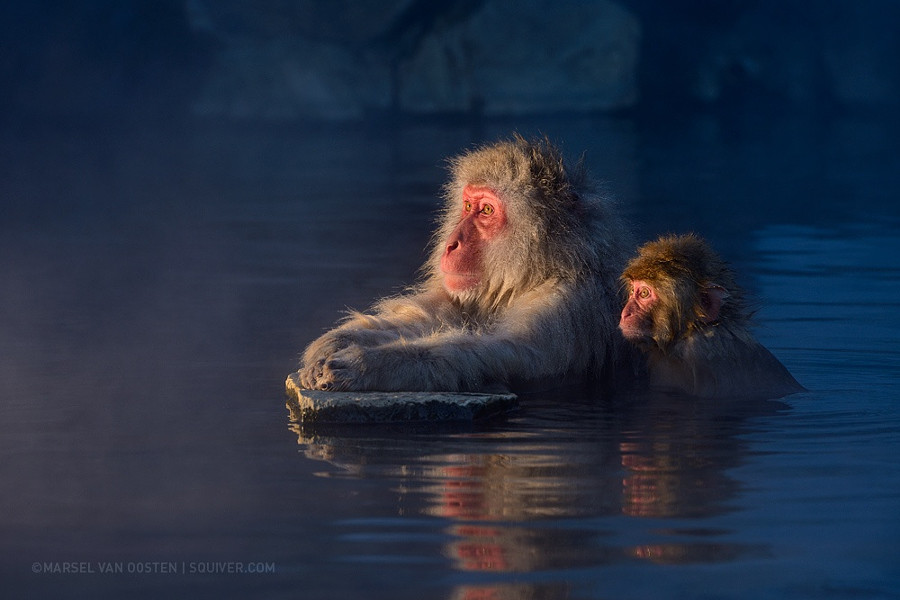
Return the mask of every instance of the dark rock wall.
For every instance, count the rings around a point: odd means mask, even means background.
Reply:
[[[892,0],[804,2],[800,0],[630,0],[622,2],[638,15],[645,33],[639,86],[646,104],[653,107],[664,104],[709,107],[764,107],[820,111],[890,109],[900,102],[900,37],[894,33],[900,23],[900,4]]]
[[[807,2],[800,0],[452,0],[386,0],[382,2],[291,0],[244,2],[233,0],[37,0],[0,4],[0,107],[5,115],[74,115],[115,113],[219,116],[276,120],[349,120],[384,114],[433,115],[456,114],[517,115],[537,113],[642,110],[664,115],[670,110],[752,108],[822,112],[894,109],[900,98],[900,3],[889,0]]]

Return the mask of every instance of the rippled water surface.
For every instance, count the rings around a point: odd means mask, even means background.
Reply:
[[[0,587],[4,597],[94,597],[447,598],[897,598],[900,594],[900,231],[900,150],[897,126],[861,118],[819,124],[706,118],[663,129],[622,120],[571,119],[542,122],[407,126],[395,129],[300,129],[193,123],[182,127],[30,127],[2,133],[0,188]],[[289,422],[282,384],[305,344],[331,325],[346,307],[360,308],[413,280],[429,236],[448,154],[514,131],[547,133],[573,158],[581,153],[643,239],[667,232],[698,231],[716,245],[759,301],[758,336],[810,391],[777,401],[735,405],[659,395],[611,400],[587,392],[543,392],[523,395],[521,408],[502,419],[473,425],[312,428]]]

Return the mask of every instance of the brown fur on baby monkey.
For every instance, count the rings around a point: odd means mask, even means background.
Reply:
[[[645,355],[650,387],[676,390],[701,397],[778,398],[804,389],[778,360],[756,340],[750,328],[750,317],[741,288],[736,284],[733,273],[705,241],[694,235],[665,236],[642,246],[623,272],[621,279],[629,296],[621,314],[619,327],[625,337]]]

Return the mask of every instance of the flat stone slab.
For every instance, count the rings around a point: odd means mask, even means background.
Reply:
[[[300,387],[298,374],[294,373],[287,378],[286,383],[288,398],[287,406],[293,420],[308,423],[370,423],[446,421],[470,421],[497,415],[512,409],[518,405],[517,395],[509,393],[393,392],[333,392],[304,389]]]

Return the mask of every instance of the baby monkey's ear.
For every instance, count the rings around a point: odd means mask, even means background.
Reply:
[[[700,293],[700,302],[703,313],[701,317],[701,322],[708,324],[718,321],[722,305],[729,296],[727,289],[717,284],[711,283],[705,285]]]

